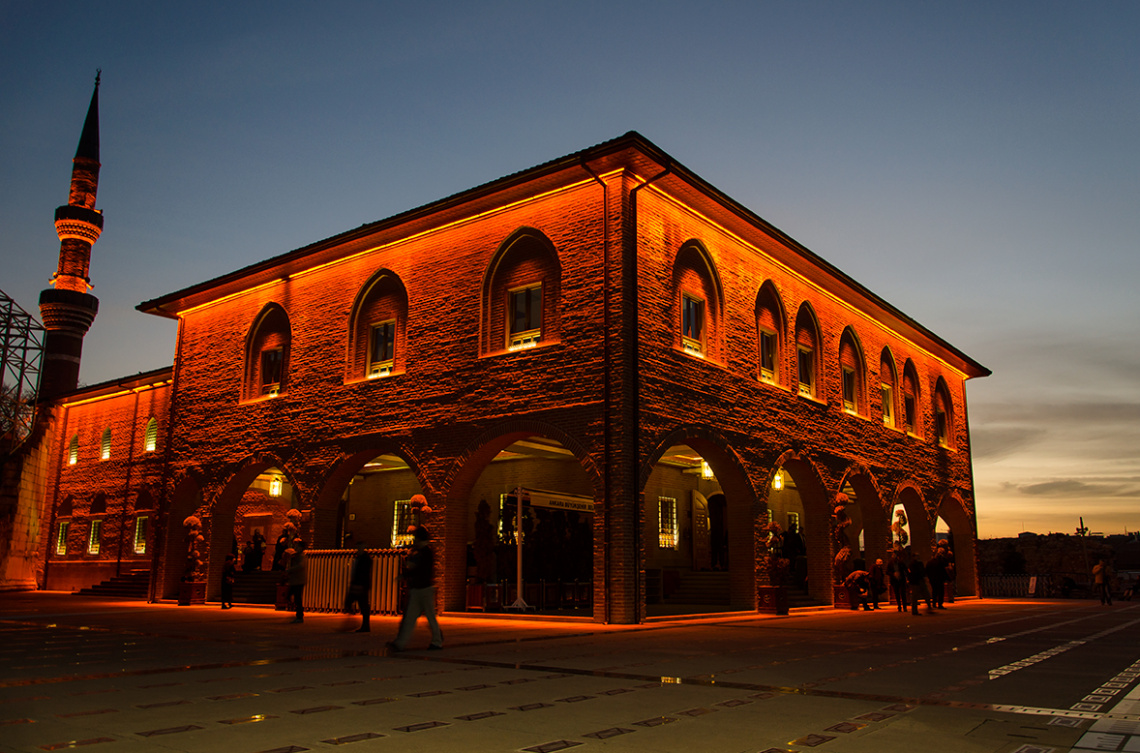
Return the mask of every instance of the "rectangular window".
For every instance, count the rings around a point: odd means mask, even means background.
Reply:
[[[798,512],[786,512],[787,522],[787,531],[792,532],[792,531],[799,532],[800,530],[800,516]]]
[[[147,538],[148,516],[140,516],[136,518],[135,525],[133,551],[137,554],[145,554],[147,547]]]
[[[69,444],[68,455],[68,465],[77,465],[79,449],[78,438],[77,436],[73,436]]]
[[[146,425],[144,437],[144,452],[152,452],[156,450],[157,442],[157,422],[155,418],[150,418]]]
[[[814,374],[813,353],[812,349],[804,346],[798,346],[798,378],[799,384],[798,388],[799,394],[810,397],[814,397]]]
[[[882,409],[883,423],[885,426],[894,427],[893,401],[893,389],[890,385],[882,384],[881,389]]]
[[[87,548],[87,553],[95,555],[100,553],[100,537],[102,522],[101,520],[92,520],[90,523],[89,536]]]
[[[513,350],[537,346],[541,337],[542,313],[542,286],[539,284],[509,291],[509,327],[508,348]]]
[[[948,431],[948,424],[946,412],[940,408],[936,410],[935,418],[936,420],[936,429],[938,442],[942,447],[947,447],[949,442]]]
[[[704,302],[685,293],[682,297],[682,346],[685,351],[697,355],[703,355],[704,351],[703,344],[703,336]]]
[[[856,413],[856,386],[855,371],[848,367],[842,367],[842,381],[843,407],[846,412],[851,413]]]
[[[678,528],[677,503],[675,498],[659,497],[659,548],[677,549],[678,543]]]
[[[904,412],[905,430],[909,433],[914,434],[916,422],[916,405],[914,396],[907,394],[904,398]]]
[[[61,521],[59,525],[55,550],[56,555],[63,556],[67,555],[67,541],[70,525],[70,521]]]
[[[390,374],[394,366],[396,321],[389,320],[372,325],[370,334],[368,378],[376,378]]]
[[[261,395],[276,396],[280,391],[283,361],[283,351],[280,347],[261,351]]]
[[[759,335],[760,347],[760,377],[761,381],[772,384],[775,384],[776,362],[776,337],[774,333],[762,330]]]
[[[104,431],[101,441],[100,459],[105,461],[111,458],[111,446],[112,436],[109,428]]]
[[[412,542],[414,536],[406,531],[413,524],[410,500],[399,500],[394,503],[393,529],[391,538],[393,547],[409,546]]]

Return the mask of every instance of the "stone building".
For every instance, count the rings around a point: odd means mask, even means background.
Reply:
[[[317,549],[340,548],[349,535],[376,547],[400,546],[407,522],[418,516],[434,532],[441,559],[440,598],[443,609],[465,609],[470,581],[515,579],[514,533],[518,498],[523,498],[523,569],[526,580],[585,584],[592,592],[589,611],[598,622],[635,623],[698,577],[714,608],[754,610],[763,604],[769,520],[800,532],[804,551],[794,559],[794,584],[817,602],[832,603],[833,561],[845,540],[855,561],[886,556],[896,509],[905,509],[910,547],[926,556],[936,535],[953,538],[959,594],[976,593],[975,519],[965,381],[989,373],[984,367],[710,185],[636,132],[143,303],[139,311],[179,321],[174,367],[53,397],[51,445],[43,502],[40,586],[65,589],[96,581],[115,568],[150,566],[153,597],[176,593],[186,553],[181,522],[192,514],[202,520],[208,595],[217,596],[224,555],[257,532],[273,542],[290,507],[302,511],[302,535]],[[850,523],[836,542],[833,508],[845,496]]]

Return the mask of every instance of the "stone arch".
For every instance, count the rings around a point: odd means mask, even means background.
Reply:
[[[770,278],[762,284],[758,292],[755,305],[757,336],[758,377],[761,381],[779,385],[786,384],[787,380],[784,366],[787,335],[787,322],[783,302],[776,285]]]
[[[531,437],[540,437],[555,440],[574,457],[593,493],[594,505],[592,546],[594,571],[598,573],[601,558],[606,554],[601,543],[604,539],[605,487],[603,477],[593,458],[578,440],[557,426],[546,422],[527,419],[514,419],[490,427],[469,443],[455,459],[439,488],[445,490],[442,510],[434,505],[433,524],[444,531],[442,566],[437,575],[444,609],[462,609],[465,597],[466,535],[472,495],[483,472],[498,454],[516,442]],[[604,613],[606,597],[602,589],[595,589],[593,600],[594,619],[599,619]]]
[[[863,349],[857,334],[852,326],[849,325],[843,329],[839,344],[838,360],[840,368],[841,402],[845,411],[859,415],[866,415],[868,411],[866,383],[866,365]]]
[[[712,257],[707,248],[700,240],[690,239],[681,245],[674,260],[672,274],[675,320],[673,344],[677,348],[712,360],[721,360],[723,340],[724,295],[720,277]]]
[[[856,505],[858,509],[860,530],[863,534],[864,542],[864,558],[869,567],[877,558],[887,559],[890,547],[890,510],[886,509],[877,479],[868,466],[859,462],[852,462],[848,467],[838,485],[838,491],[842,491],[849,485],[854,490]]]
[[[818,318],[810,301],[804,300],[798,310],[795,323],[796,369],[796,378],[799,394],[823,401],[825,395],[822,382],[823,371],[821,362],[822,339]]]
[[[922,558],[924,562],[931,555],[931,541],[933,534],[933,522],[927,511],[925,498],[920,488],[914,483],[910,481],[904,481],[898,485],[893,496],[891,507],[893,511],[899,504],[903,506],[909,523],[910,535],[909,547],[913,555]]]
[[[279,303],[267,303],[253,321],[247,333],[245,348],[245,379],[244,398],[248,400],[275,396],[287,390],[290,358],[291,326],[288,314]]]
[[[356,381],[403,372],[406,365],[408,297],[406,286],[398,275],[387,269],[380,269],[360,288],[354,301],[349,319],[348,350],[346,357],[346,381]]]
[[[771,489],[771,482],[777,473],[789,473],[796,488],[804,511],[804,518],[801,522],[801,531],[807,551],[806,560],[806,573],[808,592],[818,601],[832,604],[834,597],[832,586],[831,565],[832,560],[830,522],[832,511],[832,497],[823,481],[824,475],[809,454],[799,449],[787,449],[774,460],[767,488]]]
[[[561,263],[554,245],[544,233],[532,227],[521,227],[508,236],[493,255],[485,271],[481,289],[482,299],[481,353],[486,354],[555,343],[560,340]]]
[[[978,584],[976,564],[976,520],[956,489],[945,492],[939,502],[936,519],[941,518],[950,528],[952,539],[953,560],[955,571],[954,585],[957,595],[973,596],[978,594]]]
[[[707,426],[699,425],[686,425],[677,427],[656,441],[641,466],[639,481],[643,507],[647,507],[650,501],[644,499],[644,491],[656,466],[669,448],[678,445],[687,445],[702,456],[710,467],[726,500],[726,519],[728,543],[729,597],[732,606],[751,610],[757,607],[756,565],[759,530],[764,521],[765,508],[740,456],[721,433]],[[648,515],[648,511],[643,509],[643,515]]]

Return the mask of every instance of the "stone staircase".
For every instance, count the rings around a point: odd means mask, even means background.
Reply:
[[[147,598],[150,573],[149,569],[128,571],[96,585],[84,588],[76,592],[76,595],[87,596],[96,596],[106,598],[118,598],[143,600]]]

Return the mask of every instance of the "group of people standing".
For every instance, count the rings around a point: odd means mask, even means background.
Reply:
[[[407,599],[397,636],[386,644],[393,653],[405,650],[420,616],[426,617],[431,635],[430,650],[442,649],[443,637],[435,612],[435,561],[434,552],[430,545],[430,535],[426,527],[418,525],[412,528],[412,547],[405,559],[402,577],[407,589]],[[359,609],[363,622],[356,632],[370,632],[370,609],[369,596],[372,584],[373,562],[363,540],[358,540],[350,572],[348,590],[345,597],[345,610]],[[288,598],[293,604],[295,616],[291,623],[304,623],[303,595],[307,577],[307,560],[303,539],[295,538],[290,547],[283,549],[280,559],[285,572]],[[232,594],[237,571],[235,555],[229,553],[223,570],[222,589],[222,610],[232,608]]]
[[[915,557],[909,548],[895,549],[885,565],[882,559],[877,559],[869,570],[855,570],[844,581],[852,596],[852,608],[860,606],[867,611],[880,609],[879,602],[887,593],[887,582],[898,612],[906,612],[909,608],[914,615],[918,615],[920,602],[925,602],[929,612],[946,608],[944,604],[947,585],[954,582],[953,556],[947,541],[943,540],[938,545],[932,557],[925,564],[921,558]]]

